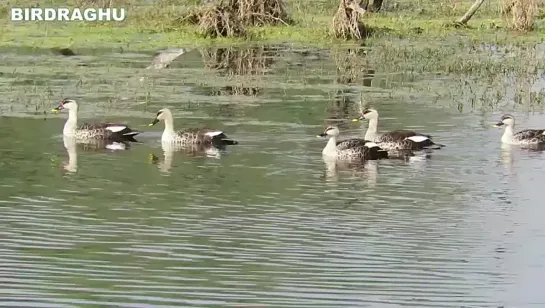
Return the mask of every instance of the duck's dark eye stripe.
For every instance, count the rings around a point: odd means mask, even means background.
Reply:
[[[157,116],[159,116],[162,112],[163,111],[159,111],[156,115]]]

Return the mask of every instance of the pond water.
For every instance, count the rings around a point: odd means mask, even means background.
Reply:
[[[413,90],[416,85],[439,84],[439,76],[408,77],[401,74],[355,69],[355,76],[343,76],[328,51],[270,48],[218,51],[189,51],[164,70],[145,70],[153,53],[88,52],[85,56],[63,57],[41,51],[5,50],[1,69],[0,168],[0,303],[2,307],[494,307],[544,307],[545,297],[540,286],[545,282],[545,211],[540,190],[545,179],[545,154],[500,146],[501,131],[489,127],[501,117],[501,111],[467,110],[461,113],[452,99],[432,100],[429,92]],[[340,125],[344,137],[364,136],[366,124],[346,121],[357,115],[359,98],[380,111],[379,131],[408,128],[432,134],[435,140],[447,146],[426,160],[368,162],[362,169],[337,169],[325,164],[320,155],[326,141],[315,137],[328,124]],[[63,97],[72,97],[80,101],[80,121],[119,120],[143,132],[137,139],[142,142],[125,151],[93,151],[65,146],[61,134],[66,114],[52,115],[47,112]],[[159,108],[171,107],[177,128],[205,125],[221,129],[240,143],[215,157],[163,152],[159,142],[162,124],[147,128]],[[514,112],[519,127],[545,127],[543,115]],[[443,78],[444,87],[455,87],[448,78]]]

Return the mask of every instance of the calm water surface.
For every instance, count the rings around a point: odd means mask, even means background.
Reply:
[[[545,208],[542,201],[545,164],[545,154],[501,147],[499,140],[502,132],[489,127],[502,113],[459,112],[446,102],[430,103],[427,93],[407,93],[412,83],[429,81],[404,81],[400,76],[378,73],[361,83],[340,86],[334,64],[327,53],[258,54],[268,61],[257,74],[244,74],[223,69],[204,69],[199,51],[190,52],[165,71],[144,71],[151,54],[107,54],[66,59],[51,55],[8,51],[0,87],[4,97],[0,127],[0,306],[5,307],[495,307],[544,307],[545,297],[541,286],[545,283]],[[326,141],[314,138],[330,122],[341,126],[344,137],[363,136],[367,125],[342,121],[356,115],[360,92],[381,113],[380,130],[410,128],[433,134],[436,140],[448,146],[427,160],[369,162],[363,169],[338,169],[325,165],[320,153]],[[121,120],[145,132],[128,151],[92,151],[64,146],[61,132],[66,115],[43,114],[65,95],[81,101],[80,121]],[[157,110],[167,105],[174,111],[177,128],[204,124],[222,129],[241,144],[229,148],[219,158],[163,152],[158,141],[163,124],[147,129]],[[516,113],[518,128],[543,126],[544,116]],[[28,64],[14,72],[21,63]]]

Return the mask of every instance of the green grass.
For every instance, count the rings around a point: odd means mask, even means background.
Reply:
[[[136,0],[112,0],[111,7],[129,7],[127,19],[123,23],[47,22],[12,22],[8,20],[10,7],[78,7],[89,6],[89,2],[85,0],[62,1],[58,0],[34,1],[25,0],[19,1],[11,0],[0,2],[0,47],[15,47],[48,48],[55,47],[96,48],[153,49],[169,46],[196,46],[245,44],[249,42],[262,42],[273,43],[286,42],[324,47],[337,46],[341,44],[354,45],[362,42],[344,42],[332,38],[329,31],[332,18],[337,8],[337,1],[318,2],[314,1],[290,0],[286,2],[289,14],[295,21],[293,26],[271,26],[249,29],[249,36],[245,38],[228,38],[208,39],[199,35],[195,26],[181,24],[180,18],[194,1],[160,1],[153,5],[145,5]],[[542,21],[538,20],[538,29],[528,33],[516,33],[506,30],[495,2],[485,4],[469,23],[469,28],[457,29],[451,27],[452,23],[463,14],[471,3],[467,1],[400,0],[393,6],[387,7],[385,12],[368,15],[364,20],[365,24],[375,30],[366,43],[403,38],[419,41],[430,41],[459,39],[487,43],[534,43],[545,39],[545,33]],[[98,3],[105,2],[109,1],[99,0]]]

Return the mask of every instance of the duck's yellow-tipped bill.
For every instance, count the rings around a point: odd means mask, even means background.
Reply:
[[[352,122],[357,122],[360,120],[358,118],[354,118],[353,120],[352,118]]]
[[[155,126],[153,125],[155,124],[151,123],[147,125],[150,127]]]
[[[496,128],[500,127],[496,124],[491,125],[492,127]]]
[[[52,109],[51,112],[56,113],[59,111],[56,109]]]
[[[323,136],[317,135],[316,134],[316,138],[321,138]]]

